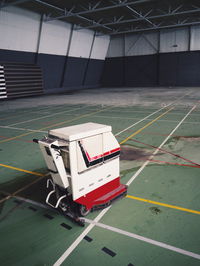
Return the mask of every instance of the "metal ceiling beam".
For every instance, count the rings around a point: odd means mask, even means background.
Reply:
[[[146,17],[141,14],[131,7],[130,8],[128,4],[126,7],[126,8],[130,10],[132,12],[138,16],[140,17],[138,18],[142,18],[140,19],[144,20],[155,27],[157,26]]]
[[[124,7],[126,8],[130,11],[132,11],[130,12],[136,15],[140,18],[141,18],[147,22],[148,23],[154,26],[155,28],[156,25],[147,18],[140,13],[136,10],[133,8],[128,5],[130,4],[128,4]],[[121,0],[117,0],[121,3],[123,1]],[[113,1],[110,1],[115,4],[117,4]]]
[[[94,26],[94,24],[99,27],[104,28],[108,30],[113,31],[111,27],[105,26],[95,21],[82,16],[76,13],[70,12],[72,11],[67,11],[67,10],[54,5],[53,5],[41,0],[35,0],[33,1],[49,7],[64,13],[64,14],[68,14],[68,13],[70,14],[65,17],[71,16],[69,17],[77,17],[88,22],[93,24]],[[49,19],[46,19],[46,21],[49,21]],[[61,17],[62,16],[58,17],[61,18]]]
[[[146,17],[146,18],[151,19],[155,19],[167,17],[178,15],[190,14],[193,13],[200,12],[200,8],[198,8],[194,9],[185,11],[180,11],[176,12],[172,11],[171,13],[168,13],[160,15],[154,15]],[[127,23],[138,22],[143,20],[143,18],[135,18],[137,19],[133,19],[119,20],[121,21],[115,20],[115,21],[102,24],[102,25],[107,26],[109,26],[114,25],[119,24],[117,25]],[[77,28],[80,29],[91,29],[96,27],[95,25],[91,25],[93,26],[83,27]]]
[[[120,3],[116,3],[116,4],[104,7],[99,7],[90,8],[87,10],[82,11],[71,14],[66,15],[63,15],[62,18],[66,18],[75,16],[80,15],[84,15],[93,13],[101,11],[103,11],[112,9],[122,7],[129,5],[135,5],[149,2],[156,1],[154,0],[140,0],[127,2],[127,0],[124,0]],[[52,17],[51,19],[50,17],[48,21],[52,20],[56,20],[58,18],[56,17]]]
[[[139,33],[149,31],[154,31],[162,29],[166,29],[175,28],[181,27],[188,26],[200,25],[200,21],[195,21],[197,22],[191,22],[181,23],[173,24],[162,26],[146,28],[131,28],[127,30],[118,31],[120,30],[118,30],[110,34],[111,35],[116,35],[128,33]]]

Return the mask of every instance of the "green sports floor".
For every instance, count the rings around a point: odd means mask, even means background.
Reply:
[[[84,92],[71,95],[63,95],[60,103],[57,95],[28,98],[29,105],[25,99],[6,101],[1,102],[0,109],[0,266],[33,266],[65,265],[76,266],[80,265],[93,266],[195,266],[200,265],[200,95],[199,88],[177,89],[164,89],[139,91],[140,100],[131,104],[124,104],[126,97],[136,97],[136,91],[132,90],[117,91],[117,97],[120,96],[123,103],[117,98],[115,104],[112,98],[111,104],[105,103],[102,96],[101,101],[89,104],[81,101],[81,96]],[[116,202],[108,208],[101,211],[90,213],[86,218],[85,228],[78,226],[54,210],[45,205],[47,171],[46,166],[38,146],[32,142],[32,138],[41,138],[51,129],[78,124],[86,122],[93,122],[111,125],[115,135],[121,145],[121,182],[128,185],[128,193],[127,197]],[[95,97],[96,90],[88,90],[87,97]],[[108,91],[116,97],[113,90],[108,90],[103,92],[106,100]]]

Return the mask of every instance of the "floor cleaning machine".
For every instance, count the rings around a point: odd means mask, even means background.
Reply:
[[[69,217],[79,224],[84,226],[84,221],[81,217],[85,216],[91,211],[101,209],[107,207],[116,199],[124,197],[127,193],[127,186],[120,183],[119,166],[120,146],[113,134],[111,126],[94,123],[85,123],[77,125],[50,130],[47,137],[42,138],[41,140],[35,139],[33,141],[40,144],[39,145],[51,176],[47,181],[47,189],[49,189],[46,199],[46,203],[52,207],[61,210],[63,214]]]

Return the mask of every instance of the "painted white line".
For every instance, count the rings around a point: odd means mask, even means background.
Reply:
[[[174,246],[166,244],[162,242],[157,241],[149,238],[143,237],[139,235],[117,228],[101,223],[96,222],[92,220],[86,219],[85,218],[86,222],[87,222],[91,224],[95,224],[95,225],[108,230],[133,238],[150,244],[176,252],[184,255],[192,257],[198,259],[200,259],[200,255],[183,249],[178,248]]]
[[[90,225],[94,225],[105,229],[111,231],[139,240],[147,243],[161,247],[178,253],[198,259],[200,259],[200,255],[183,249],[178,248],[174,246],[166,244],[162,242],[157,241],[149,238],[143,237],[139,235],[111,226],[101,223],[97,222],[101,219],[102,215],[100,212],[101,216],[97,221],[86,218],[85,217],[85,222],[89,223]],[[41,208],[52,210],[51,208],[46,205],[43,204],[29,199],[18,196],[14,196],[14,198],[21,200],[24,202],[29,203],[33,205],[37,206]],[[60,265],[63,261],[58,261],[53,265]],[[86,232],[82,238],[87,235],[88,232]],[[104,210],[108,210],[111,206],[108,208]],[[87,230],[89,230],[89,226],[88,225]],[[60,263],[60,264],[56,264],[56,263]]]
[[[82,107],[70,110],[63,111],[59,112],[49,115],[44,116],[37,118],[32,119],[20,122],[8,125],[9,126],[13,126],[21,124],[30,122],[35,121],[46,118],[51,117],[57,115],[66,113],[71,112],[82,109],[86,108],[88,106],[84,106]]]
[[[33,205],[37,206],[41,208],[52,210],[52,208],[48,207],[48,206],[38,202],[25,198],[18,196],[14,196],[12,197],[23,201],[24,202],[29,203]],[[13,195],[11,194],[10,194],[11,196]]]
[[[196,107],[196,105],[192,107],[192,108],[184,117],[178,124],[165,139],[160,145],[153,153],[149,158],[139,169],[131,178],[127,183],[128,184],[125,184],[129,186],[134,180],[144,169],[150,162],[149,160],[151,160],[168,140],[173,134],[180,126],[184,121]]]
[[[149,117],[155,114],[163,109],[164,109],[174,104],[179,101],[186,96],[192,93],[192,91],[190,92],[185,94],[176,100],[169,104],[163,107],[158,110],[147,116],[141,120],[133,124],[121,131],[114,135],[117,136],[131,128],[139,123],[143,121]]]
[[[26,128],[20,128],[8,126],[0,126],[0,128],[5,128],[5,129],[9,128],[7,129],[20,130],[24,131],[37,132],[44,133],[48,133],[48,131],[35,130]]]
[[[89,225],[81,234],[72,244],[63,254],[53,265],[53,266],[57,266],[61,265],[64,261],[78,245],[82,240],[92,229],[95,225],[105,214],[110,208],[112,206],[109,206],[109,207],[100,212],[100,214],[94,219],[94,223],[89,224]]]
[[[142,119],[133,124],[121,131],[114,135],[117,136],[131,128],[136,125],[145,120],[149,117],[150,117],[155,114],[159,112],[165,108],[169,106],[169,105],[165,107],[163,107],[160,109],[156,111],[151,114],[150,114]]]
[[[106,118],[109,119],[107,118],[112,119],[116,119],[127,120],[125,119],[133,120],[137,120],[137,118],[127,117],[113,117],[109,116],[109,117],[99,115],[96,115],[92,117]],[[159,122],[167,122],[176,123],[180,121],[176,120],[171,120],[159,119]],[[200,122],[182,122],[185,124],[200,124]],[[150,121],[153,119],[148,118],[144,120]]]

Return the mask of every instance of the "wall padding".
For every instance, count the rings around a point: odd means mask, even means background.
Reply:
[[[116,57],[112,58],[107,58],[105,61],[103,74],[102,79],[102,84],[105,86],[124,86],[124,58],[122,57]]]
[[[164,53],[152,55],[138,56],[122,57],[108,58],[106,59],[103,73],[102,82],[104,86],[200,86],[200,51],[193,51],[191,52],[182,52]]]
[[[90,86],[88,87],[95,86],[100,86],[101,84],[101,79],[104,63],[104,61],[102,60],[90,59],[89,62],[86,75],[84,86]]]
[[[149,55],[147,56],[135,56],[125,57],[125,65],[124,63],[125,69],[124,71],[125,75],[125,86],[155,86],[157,83],[157,56],[155,55]]]
[[[46,90],[54,88],[59,88],[61,80],[64,63],[65,57],[63,56],[52,55],[44,54],[39,54],[38,57],[37,64],[41,67],[43,71],[44,81],[45,88]]]
[[[68,87],[72,88],[75,87],[79,87],[83,86],[84,77],[86,68],[87,67],[88,59],[86,58],[68,57],[67,61],[66,70],[64,78],[64,82],[63,87]]]

